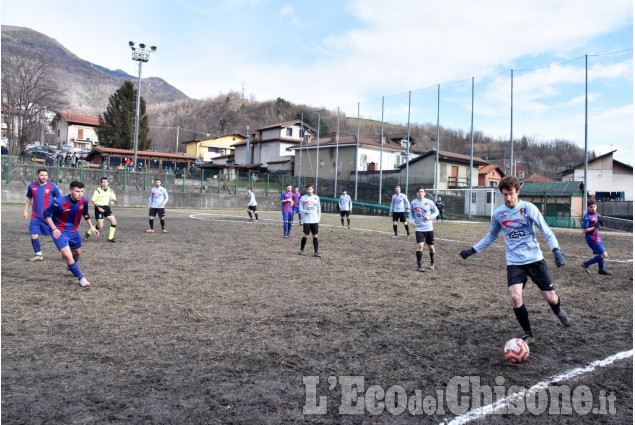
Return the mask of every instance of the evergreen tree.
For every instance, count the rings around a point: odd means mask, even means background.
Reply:
[[[99,116],[100,127],[96,129],[99,140],[101,146],[122,149],[133,149],[134,139],[134,121],[136,109],[136,98],[137,92],[132,82],[128,80],[109,98],[109,103],[105,112]],[[146,103],[143,97],[140,98],[140,121],[138,139],[138,150],[149,150],[152,144],[152,140],[148,137],[149,131],[148,118],[146,112]]]

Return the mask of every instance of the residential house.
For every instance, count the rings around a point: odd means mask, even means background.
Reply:
[[[150,171],[161,171],[168,169],[174,172],[177,170],[184,171],[189,170],[192,165],[197,158],[181,153],[168,153],[148,151],[137,151],[137,163],[136,170],[141,171],[147,169]],[[134,157],[134,151],[130,150],[113,148],[100,147],[96,147],[87,155],[88,166],[100,167],[104,167],[108,169],[118,169],[123,167],[127,159],[132,161]]]
[[[533,203],[542,213],[547,223],[551,226],[575,228],[579,228],[586,208],[583,204],[583,186],[582,182],[576,181],[540,181],[524,182],[521,187],[520,192],[520,196],[523,201],[527,201]]]
[[[303,146],[301,155],[299,146],[292,148],[295,152],[294,176],[313,177],[316,173],[316,167],[319,176],[328,179],[335,179],[336,161],[337,156],[337,180],[355,180],[356,154],[358,159],[357,166],[357,172],[375,172],[380,170],[380,162],[382,171],[393,171],[405,155],[405,150],[401,144],[390,140],[387,136],[384,137],[383,152],[381,143],[377,140],[364,137],[359,137],[359,144],[356,135],[342,135],[338,137],[336,133],[332,133],[328,138],[321,138],[318,146],[318,139],[310,139],[307,144]]]
[[[95,130],[99,125],[99,118],[95,116],[68,113],[64,112],[58,112],[52,120],[50,125],[54,132],[55,142],[58,146],[66,144],[78,149],[85,148],[92,148],[98,145],[98,138]]]
[[[253,170],[264,171],[271,173],[289,173],[293,172],[294,156],[295,152],[291,148],[299,146],[302,139],[309,141],[316,132],[313,128],[300,120],[294,120],[270,125],[259,129],[250,137],[233,145],[235,156],[234,167]]]
[[[425,153],[426,152],[420,145],[414,136],[408,137],[408,132],[391,134],[386,136],[386,139],[389,143],[401,145],[403,149],[400,155],[396,157],[395,168],[402,164],[405,164],[409,160],[411,160]]]
[[[620,200],[633,201],[633,167],[614,159],[615,150],[605,154],[589,160],[587,166],[587,193],[598,200]],[[562,181],[584,181],[584,162],[572,167],[568,167],[563,171],[558,174],[562,176]]]
[[[502,166],[501,168],[505,175],[514,175],[520,180],[525,180],[525,178],[529,175],[528,170],[526,165],[520,163],[516,163],[514,169],[514,173],[513,174],[511,168],[506,165]]]
[[[553,182],[556,180],[541,175],[537,173],[534,173],[530,175],[530,176],[523,180],[523,183],[530,182]]]
[[[502,168],[497,165],[493,164],[478,166],[478,186],[493,187],[498,187],[501,179],[506,176],[504,172],[503,172]]]
[[[234,144],[238,143],[246,139],[247,137],[238,133],[234,133],[211,137],[199,140],[194,140],[183,142],[186,146],[186,154],[192,156],[198,157],[205,162],[208,162],[217,157],[233,154],[234,150]]]
[[[479,167],[490,164],[487,161],[479,157],[473,157],[472,163],[473,167],[470,171],[470,155],[466,155],[443,151],[439,151],[439,159],[438,190],[464,188],[471,186],[469,182],[478,183]],[[431,150],[410,161],[408,167],[408,184],[420,184],[430,188],[434,187],[435,181],[436,157],[436,150]],[[406,177],[406,167],[405,164],[400,165],[401,181],[405,181]]]

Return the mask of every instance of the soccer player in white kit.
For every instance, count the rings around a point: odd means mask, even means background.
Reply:
[[[533,342],[534,338],[530,323],[528,312],[523,301],[523,292],[528,276],[541,289],[543,298],[548,304],[563,326],[570,327],[570,320],[567,314],[560,306],[560,299],[555,290],[552,278],[548,269],[537,240],[534,226],[540,230],[553,252],[556,266],[561,267],[565,265],[566,261],[560,251],[557,239],[540,212],[534,204],[523,201],[518,198],[520,191],[520,181],[514,176],[507,176],[500,181],[499,188],[504,198],[505,204],[496,209],[492,217],[489,233],[473,247],[460,252],[461,257],[465,259],[472,255],[485,249],[494,243],[502,230],[506,245],[507,275],[509,292],[516,317],[524,332],[521,338],[528,343]]]
[[[306,194],[300,198],[299,210],[303,217],[303,237],[301,241],[301,246],[300,255],[304,255],[305,251],[304,250],[309,234],[313,234],[314,257],[322,257],[319,253],[319,245],[318,241],[319,223],[321,216],[320,200],[318,196],[313,194],[313,185],[309,183],[306,187]]]
[[[410,214],[411,226],[415,229],[415,233],[417,244],[417,249],[416,253],[418,272],[424,272],[422,265],[422,257],[424,244],[428,245],[430,260],[429,269],[434,269],[434,257],[435,253],[434,240],[434,234],[432,220],[438,216],[439,212],[434,202],[425,198],[425,188],[421,186],[417,188],[416,194],[417,199],[412,201],[410,208]]]

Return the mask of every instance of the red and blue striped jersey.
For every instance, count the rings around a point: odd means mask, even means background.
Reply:
[[[588,229],[592,227],[596,227],[593,231],[585,234],[585,240],[597,243],[602,241],[599,235],[598,228],[598,214],[586,213],[583,219],[582,225],[582,229]]]
[[[293,207],[295,208],[299,208],[300,200],[301,196],[302,196],[300,192],[292,192],[291,194],[291,198],[293,201]]]
[[[70,195],[67,195],[54,201],[44,212],[44,217],[51,217],[56,227],[62,232],[77,232],[83,215],[88,213],[88,202],[86,198],[82,196],[80,200],[75,202],[71,200]]]
[[[33,220],[37,219],[42,220],[44,210],[50,206],[54,199],[60,199],[62,196],[58,188],[55,184],[48,182],[42,185],[37,181],[30,184],[27,190],[26,197],[32,199],[32,212],[31,219]]]
[[[293,213],[293,207],[292,202],[283,202],[282,205],[282,212],[285,213]],[[280,200],[280,201],[291,200],[292,200],[291,192],[284,191],[281,195]]]

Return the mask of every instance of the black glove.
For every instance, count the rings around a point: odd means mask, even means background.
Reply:
[[[566,265],[566,261],[564,257],[561,253],[558,247],[553,250],[555,261],[555,266],[559,268]]]
[[[463,259],[467,259],[470,256],[476,253],[476,252],[473,247],[465,250],[462,250],[459,254]]]

